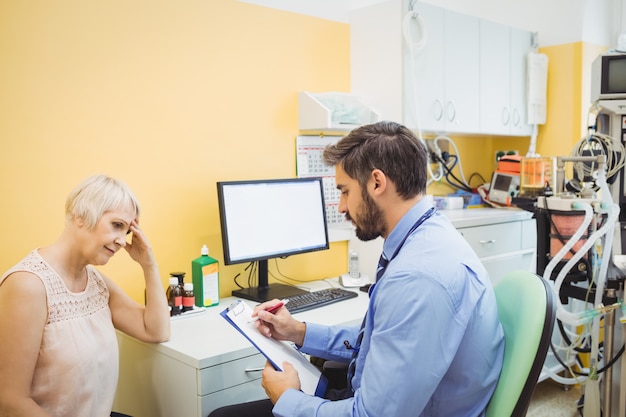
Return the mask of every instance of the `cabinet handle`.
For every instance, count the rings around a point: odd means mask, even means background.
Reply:
[[[436,99],[433,103],[432,105],[432,109],[434,120],[438,122],[442,119],[444,111],[444,108],[443,103],[440,99]]]
[[[495,239],[492,239],[488,240],[480,240],[479,243],[482,244],[488,244],[495,243],[496,241]]]
[[[258,368],[247,368],[244,370],[246,373],[257,372],[263,371],[264,368],[262,367]]]
[[[447,120],[450,122],[455,122],[458,124],[458,122],[456,122],[456,107],[455,103],[453,101],[449,101],[447,106],[446,107]]]
[[[517,127],[520,126],[521,121],[521,117],[519,109],[515,108],[513,111],[513,127]]]
[[[502,110],[502,116],[501,114],[502,122],[503,126],[508,126],[511,120],[509,108],[505,107]]]

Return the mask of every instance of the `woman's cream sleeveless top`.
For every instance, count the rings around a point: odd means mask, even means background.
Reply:
[[[85,291],[78,293],[71,293],[59,276],[35,250],[0,277],[0,284],[12,273],[18,271],[26,271],[37,275],[45,285],[47,296],[48,320],[44,330],[30,395],[39,405],[53,417],[110,417],[117,384],[119,360],[117,340],[108,303],[109,293],[103,278],[95,268],[88,266],[88,281]]]

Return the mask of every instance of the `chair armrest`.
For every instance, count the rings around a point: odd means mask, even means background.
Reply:
[[[347,373],[348,368],[348,364],[343,362],[336,361],[332,361],[328,360],[330,361],[325,361],[323,365],[323,372],[325,373],[329,372],[336,373],[342,372],[340,373]]]

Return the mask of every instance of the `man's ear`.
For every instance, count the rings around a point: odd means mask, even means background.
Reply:
[[[371,173],[371,177],[370,181],[371,187],[371,192],[377,194],[382,194],[385,190],[387,186],[387,181],[386,176],[382,170],[378,169],[374,169]]]

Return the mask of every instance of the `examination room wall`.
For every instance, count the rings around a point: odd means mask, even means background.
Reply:
[[[295,138],[297,134],[297,91],[349,91],[349,29],[348,25],[229,0],[149,0],[84,2],[80,0],[34,1],[7,0],[0,2],[0,193],[3,203],[0,210],[0,270],[5,271],[35,247],[49,245],[63,229],[65,198],[73,186],[89,174],[104,173],[123,179],[136,193],[142,205],[141,225],[150,239],[160,265],[164,287],[170,271],[191,272],[190,261],[200,255],[201,245],[207,243],[212,256],[223,262],[215,182],[225,180],[291,177],[295,176]],[[280,271],[289,277],[309,280],[339,275],[347,270],[347,242],[331,244],[331,250],[280,260]],[[143,281],[139,267],[122,251],[103,269],[138,301],[143,302]],[[233,276],[245,266],[221,267],[221,294],[226,297],[233,288]]]
[[[65,196],[80,179],[95,173],[105,173],[125,180],[137,194],[143,209],[141,222],[159,259],[164,287],[169,271],[190,271],[190,263],[205,242],[214,257],[223,262],[215,182],[222,180],[291,177],[295,175],[295,140],[297,129],[297,91],[350,91],[349,25],[229,0],[152,1],[148,0],[89,2],[70,0],[22,2],[18,0],[0,1],[0,192],[3,202],[0,212],[0,270],[4,271],[36,247],[50,244],[63,229]],[[567,154],[581,135],[581,81],[585,44],[568,44],[542,49],[549,56],[548,123],[540,128],[537,149],[543,155]],[[331,250],[279,260],[280,271],[290,277],[307,280],[336,276],[347,271],[347,242],[331,243]],[[478,171],[488,181],[494,167],[492,158],[497,149],[516,149],[526,154],[529,138],[455,137],[466,176]],[[139,301],[143,301],[143,282],[139,268],[122,252],[102,269]],[[233,278],[243,266],[221,266],[221,294],[226,297],[234,287]]]

